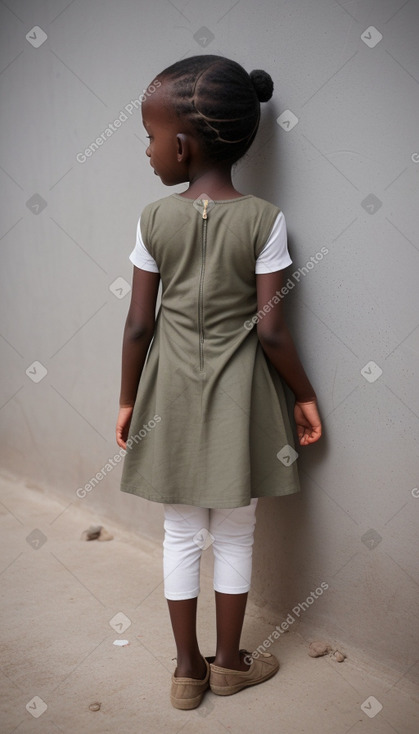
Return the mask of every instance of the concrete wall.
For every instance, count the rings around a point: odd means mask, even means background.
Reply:
[[[130,261],[138,215],[145,204],[170,192],[150,172],[140,114],[133,103],[159,70],[182,56],[208,52],[232,56],[248,68],[267,68],[277,85],[273,101],[264,108],[261,129],[250,154],[236,167],[236,187],[276,202],[286,214],[294,265],[289,269],[288,318],[308,372],[317,390],[325,425],[323,442],[301,452],[302,495],[259,502],[253,598],[279,620],[298,608],[303,621],[337,635],[341,641],[412,676],[417,656],[413,640],[418,581],[414,550],[415,520],[419,507],[417,448],[419,400],[414,374],[419,344],[417,296],[419,140],[417,136],[419,67],[417,48],[418,2],[329,0],[192,1],[76,0],[12,0],[0,4],[1,45],[0,82],[2,94],[0,172],[2,190],[0,328],[4,374],[1,384],[1,467],[46,490],[59,492],[69,503],[87,503],[101,517],[111,517],[153,538],[161,538],[161,507],[119,492],[119,464],[83,500],[75,495],[118,451],[113,436],[118,404],[121,336],[129,301]],[[127,118],[92,156],[79,155],[123,113]],[[324,246],[329,252],[311,268],[311,260]],[[321,595],[315,591],[323,581],[329,587]]]

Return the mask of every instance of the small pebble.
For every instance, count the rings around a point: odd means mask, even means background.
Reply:
[[[318,657],[323,656],[330,652],[332,648],[330,646],[327,642],[321,641],[315,641],[311,643],[310,642],[308,654],[312,657]]]
[[[100,710],[101,706],[101,703],[99,702],[94,702],[89,705],[89,709],[92,711],[96,711]]]
[[[81,534],[81,540],[89,541],[96,540],[103,541],[107,541],[112,540],[114,536],[102,526],[91,526]]]
[[[100,533],[97,539],[100,541],[108,541],[112,540],[114,536],[108,531],[103,527],[102,527],[100,531]]]
[[[84,540],[89,541],[94,540],[98,538],[101,532],[102,528],[102,526],[91,526],[86,530],[82,532],[81,539]]]
[[[343,662],[345,659],[345,655],[339,651],[337,649],[334,654],[334,656],[337,662]]]

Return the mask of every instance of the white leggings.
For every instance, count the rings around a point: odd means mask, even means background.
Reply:
[[[200,561],[202,552],[212,545],[214,557],[214,589],[219,592],[231,594],[246,593],[250,588],[252,561],[252,550],[257,498],[251,500],[250,505],[231,509],[211,509],[185,505],[164,505],[164,522],[165,536],[163,544],[164,594],[168,600],[181,600],[197,597],[200,590]]]

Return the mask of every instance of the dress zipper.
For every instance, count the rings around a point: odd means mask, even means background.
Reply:
[[[201,251],[202,255],[200,280],[199,285],[199,300],[198,305],[199,327],[199,359],[200,371],[203,371],[204,367],[204,316],[203,293],[203,285],[205,269],[206,248],[207,240],[207,209],[209,201],[206,198],[203,202],[204,206],[202,217],[202,236]]]

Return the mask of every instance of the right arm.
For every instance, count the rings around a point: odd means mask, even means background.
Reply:
[[[303,368],[290,333],[285,322],[282,299],[277,304],[272,306],[259,321],[257,327],[258,338],[266,355],[277,371],[294,394],[296,400],[294,413],[300,445],[306,445],[317,441],[321,435],[321,423],[317,407],[317,400],[315,392]],[[263,311],[263,307],[270,303],[278,291],[283,287],[283,270],[274,272],[256,275],[258,311]]]

